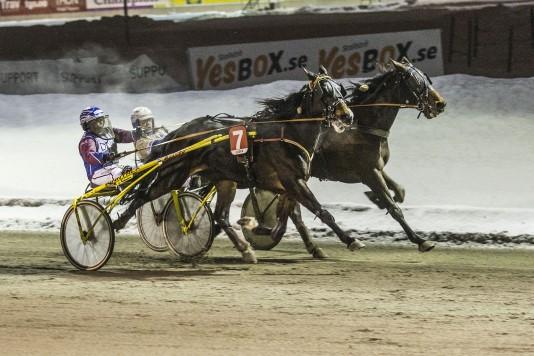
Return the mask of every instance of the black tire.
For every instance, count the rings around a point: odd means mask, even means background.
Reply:
[[[271,229],[277,224],[276,211],[278,200],[278,195],[268,190],[255,189],[255,194],[261,214],[263,214],[263,222],[262,226]],[[279,242],[272,239],[271,234],[259,234],[252,230],[243,228],[242,230],[245,238],[255,250],[270,250],[276,246]],[[256,215],[253,206],[250,194],[249,194],[244,201],[241,212],[241,217],[255,217],[259,224],[260,220]]]
[[[159,198],[145,204],[136,210],[137,225],[140,236],[145,245],[154,251],[159,252],[164,252],[169,250],[163,231],[163,214],[167,201],[169,200],[170,194],[165,194]]]
[[[111,256],[114,248],[115,236],[111,220],[104,208],[97,203],[89,200],[85,200],[78,203],[76,207],[78,214],[72,206],[68,209],[63,218],[60,231],[60,238],[61,244],[64,254],[71,264],[80,270],[95,271],[105,265]],[[90,237],[84,242],[80,233],[78,222],[77,214],[84,234],[91,230]]]
[[[196,212],[195,219],[188,233],[184,235],[179,224],[177,214],[172,197],[167,203],[164,211],[163,220],[163,232],[170,251],[179,256],[186,257],[193,257],[200,256],[207,252],[211,246],[214,238],[213,219],[211,209],[205,205],[201,205],[202,198],[196,194],[188,192],[179,192],[180,207],[186,223],[190,222],[193,214]]]

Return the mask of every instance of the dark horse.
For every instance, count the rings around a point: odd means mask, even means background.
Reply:
[[[370,199],[380,207],[386,209],[390,214],[403,228],[411,242],[418,244],[419,251],[424,252],[431,250],[434,245],[417,235],[406,222],[400,207],[395,203],[404,201],[404,189],[386,174],[384,168],[389,159],[388,134],[401,107],[414,107],[429,120],[443,112],[446,104],[443,98],[432,86],[429,77],[404,58],[401,62],[390,60],[389,68],[383,67],[386,71],[364,82],[356,84],[347,99],[348,104],[354,111],[359,121],[342,134],[336,135],[326,132],[314,157],[311,172],[312,176],[325,180],[330,180],[348,183],[363,183],[371,189]],[[285,232],[288,216],[292,219],[304,242],[308,251],[316,258],[325,257],[323,251],[312,242],[308,230],[303,223],[298,204],[287,197],[281,196],[277,210],[278,222],[272,235],[274,241],[279,241]],[[394,192],[394,197],[389,193],[390,189]]]
[[[118,219],[114,222],[114,228],[121,229],[134,214],[136,209],[145,203],[182,186],[189,176],[197,174],[215,184],[217,191],[217,198],[214,215],[218,228],[223,229],[247,262],[256,262],[254,254],[247,241],[233,230],[229,221],[229,212],[237,187],[246,187],[253,183],[256,187],[286,194],[292,199],[302,204],[334,230],[341,240],[352,250],[360,248],[363,244],[347,235],[335,222],[331,214],[322,207],[308,187],[306,181],[309,177],[309,158],[315,147],[319,133],[332,124],[337,129],[347,127],[353,122],[353,114],[344,101],[345,89],[328,76],[323,67],[320,73],[316,74],[306,71],[310,82],[299,91],[281,99],[264,100],[265,109],[255,115],[253,119],[246,122],[250,129],[255,127],[257,134],[253,147],[253,159],[248,174],[244,165],[231,153],[228,142],[217,143],[190,153],[183,157],[165,162],[153,179],[143,182],[129,199],[131,203]],[[190,121],[166,136],[165,141],[171,141],[152,152],[148,159],[153,160],[184,148],[212,134],[198,135],[205,131],[221,130],[224,134],[229,127],[237,123],[233,120],[221,120],[211,117],[202,117]],[[176,138],[186,138],[177,142]]]

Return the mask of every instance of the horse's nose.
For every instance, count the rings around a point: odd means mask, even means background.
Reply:
[[[337,108],[336,112],[336,116],[346,125],[350,125],[353,123],[354,117],[352,110],[345,104],[347,103],[340,103],[340,104]]]
[[[350,110],[344,115],[343,122],[347,125],[352,125],[352,124],[354,120],[354,115],[352,111]]]
[[[436,107],[437,111],[441,113],[442,112],[444,111],[446,106],[446,102],[441,100],[441,101],[436,102]]]

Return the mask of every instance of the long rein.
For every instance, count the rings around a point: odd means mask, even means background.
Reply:
[[[153,145],[150,147],[155,147],[165,145],[169,143],[176,142],[196,137],[229,129],[234,126],[240,125],[243,123],[238,123],[231,126],[216,129],[206,130],[183,136],[182,136]],[[318,117],[316,118],[301,118],[280,120],[258,121],[253,123],[257,125],[275,123],[291,123],[320,122],[324,121],[325,117]],[[409,108],[413,108],[418,109],[417,105],[410,104],[388,103],[375,103],[371,104],[362,104],[348,105],[349,108],[366,107],[375,107],[379,106],[386,107]],[[297,142],[281,137],[283,138],[271,139],[259,139],[259,142],[271,142],[278,141],[287,142],[296,146],[303,150],[311,160],[313,153],[311,156],[308,151]],[[118,153],[120,158],[125,157],[131,154],[144,150],[145,148]],[[383,137],[387,137],[388,133],[383,130],[378,130],[381,132],[375,132],[376,130],[371,131],[373,132],[367,132]],[[247,121],[243,120],[243,121],[246,125]],[[365,127],[362,131],[366,131]]]
[[[406,108],[413,108],[417,109],[418,107],[417,105],[411,104],[388,103],[374,103],[372,104],[364,104],[348,105],[349,108],[364,107],[373,107],[378,106],[389,107]]]
[[[411,104],[389,103],[373,103],[371,104],[362,104],[348,105],[349,108],[368,107],[390,107],[402,109],[407,108],[411,108],[418,109],[418,105]],[[356,129],[361,132],[380,137],[385,138],[389,138],[389,130],[380,129],[361,125],[357,125]]]
[[[221,131],[227,130],[232,127],[241,125],[246,124],[251,121],[243,121],[230,126],[216,129],[206,130],[179,137],[152,145],[151,147],[161,146],[169,143],[176,142],[205,135]],[[302,118],[279,120],[274,120],[254,122],[255,125],[261,124],[280,123],[294,123],[317,122],[321,122],[327,120],[323,117],[317,117],[315,118]],[[136,149],[129,151],[125,151],[118,154],[119,158],[125,157],[129,155],[147,149],[143,148],[141,149]],[[302,149],[301,145],[294,141],[282,138],[276,140],[290,143],[298,146]],[[260,139],[259,143],[260,142],[271,142],[271,139]],[[304,151],[308,154],[307,150]]]
[[[238,123],[238,124],[226,127],[216,129],[206,130],[183,136],[182,136],[153,145],[150,147],[155,147],[196,137],[229,129],[234,126],[240,125],[243,123]],[[257,125],[275,123],[303,123],[307,122],[324,121],[325,117],[318,117],[316,118],[301,118],[280,120],[258,121],[253,123]],[[362,104],[348,105],[349,108],[366,107],[374,107],[378,106],[387,107],[410,108],[417,108],[418,105],[392,103],[375,103],[371,104]],[[144,150],[146,148],[120,152],[119,157],[125,157],[131,154]],[[301,145],[294,141],[283,138],[276,140],[290,143],[297,146],[302,149]],[[260,142],[270,142],[275,141],[274,139],[260,139]],[[383,133],[379,133],[378,136],[387,137],[387,134]],[[312,157],[304,148],[304,152],[308,153],[307,156]],[[245,124],[248,122],[243,120]]]

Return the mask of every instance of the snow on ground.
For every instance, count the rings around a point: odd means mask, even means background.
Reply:
[[[534,105],[531,94],[534,90],[534,78],[498,79],[460,75],[434,77],[434,85],[448,101],[446,112],[433,120],[417,119],[415,110],[403,110],[394,125],[390,139],[391,159],[387,167],[389,174],[406,188],[407,196],[403,205],[406,218],[413,228],[426,234],[445,232],[454,234],[471,233],[505,236],[534,236],[534,167],[532,156],[534,152]],[[129,128],[129,113],[134,106],[147,105],[153,109],[157,122],[171,128],[194,117],[221,112],[243,115],[251,114],[259,109],[256,99],[285,95],[303,85],[300,81],[281,81],[252,87],[223,91],[194,91],[159,94],[125,94],[121,93],[81,95],[52,94],[19,96],[0,94],[0,164],[3,173],[0,177],[0,229],[57,230],[69,200],[82,193],[87,183],[76,146],[81,135],[78,119],[81,109],[88,105],[98,105],[108,112],[115,127]],[[393,239],[399,238],[400,226],[388,215],[373,206],[362,193],[368,189],[362,185],[351,185],[312,179],[311,187],[321,202],[326,203],[343,228],[359,232],[390,231]],[[330,235],[310,214],[305,214],[306,222],[321,236]],[[245,191],[240,191],[231,220],[237,220],[239,202],[244,199]],[[131,149],[131,145],[120,145],[121,150]],[[135,231],[134,225],[130,225],[129,232]]]

